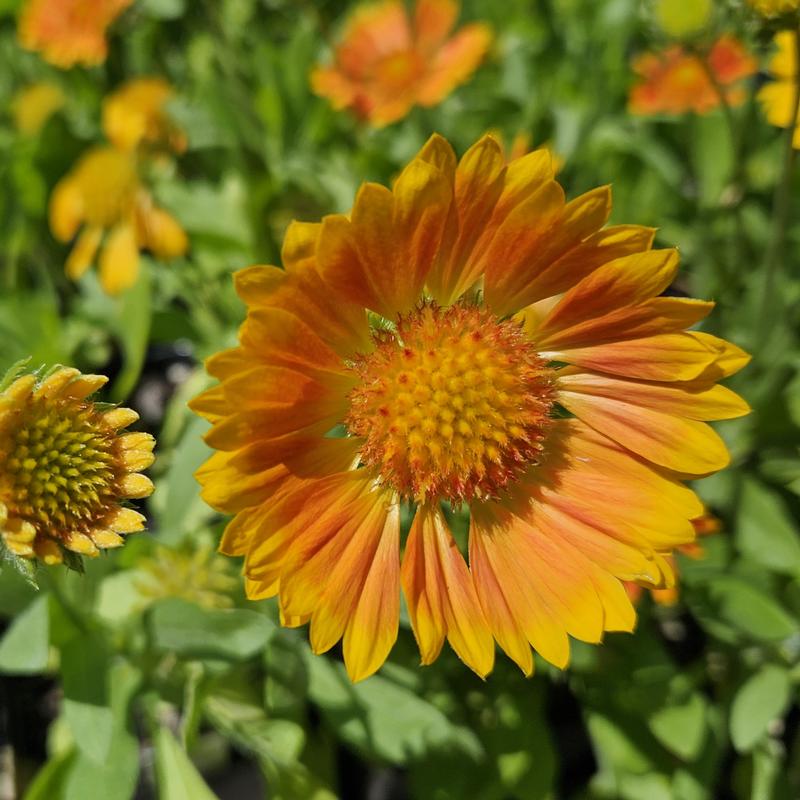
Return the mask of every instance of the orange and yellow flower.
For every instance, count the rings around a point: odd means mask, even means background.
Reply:
[[[186,136],[168,115],[165,107],[168,101],[174,97],[174,90],[167,81],[159,77],[133,79],[108,96],[103,102],[103,129],[110,142],[122,150],[131,151],[142,145],[157,149],[164,147],[179,153],[186,149]]]
[[[674,605],[678,601],[680,592],[677,580],[679,576],[678,565],[674,555],[665,555],[667,560],[675,575],[676,580],[673,586],[665,588],[644,587],[634,582],[625,582],[625,588],[633,603],[638,602],[643,592],[644,588],[648,588],[653,599],[657,604],[667,606]],[[709,513],[692,521],[697,536],[705,536],[720,532],[720,521]],[[696,560],[704,558],[705,550],[699,542],[695,541],[687,544],[680,545],[675,549],[683,555]]]
[[[58,86],[45,80],[29,85],[16,94],[12,102],[12,111],[16,129],[25,136],[32,136],[38,134],[52,115],[64,106],[65,100],[64,94]]]
[[[68,68],[77,64],[91,66],[102,63],[107,57],[106,31],[119,15],[131,4],[133,0],[27,0],[20,13],[18,28],[18,38],[21,45],[27,49],[39,52],[46,61],[60,68]]]
[[[341,42],[336,49],[334,66],[315,68],[311,78],[313,92],[329,99],[335,109],[349,109],[375,126],[383,126],[401,119],[416,105],[427,107],[436,105],[471,76],[486,54],[492,38],[488,26],[480,23],[468,24],[450,37],[459,12],[459,4],[454,0],[417,0],[412,20],[402,0],[383,0],[357,9],[348,22]]]
[[[74,368],[58,367],[42,380],[32,373],[18,377],[0,393],[0,535],[6,548],[15,555],[51,564],[63,562],[66,551],[93,557],[101,550],[123,545],[123,535],[144,529],[144,516],[122,505],[127,499],[147,497],[154,490],[151,481],[140,472],[152,464],[153,437],[145,433],[120,433],[139,416],[129,409],[105,407],[94,403],[89,397],[108,381],[104,376],[84,375]]]
[[[169,259],[182,255],[189,245],[186,234],[174,217],[154,204],[150,195],[141,184],[133,155],[111,147],[100,147],[90,150],[56,186],[50,200],[50,227],[56,238],[63,242],[70,242],[83,226],[65,265],[67,275],[76,281],[91,265],[100,250],[99,263],[101,285],[108,294],[116,294],[134,284],[139,272],[139,249],[146,248],[159,258]]]
[[[723,36],[713,46],[706,57],[706,64],[702,60],[702,56],[688,52],[681,47],[674,46],[659,54],[646,53],[634,60],[633,69],[642,78],[630,91],[629,108],[632,113],[644,115],[664,113],[679,114],[690,112],[703,114],[721,106],[721,91],[730,105],[740,104],[745,96],[739,82],[757,71],[757,62],[733,36]],[[709,72],[715,77],[713,82],[709,76]]]
[[[777,48],[769,63],[769,71],[775,79],[765,85],[758,91],[758,99],[770,124],[783,128],[794,126],[793,146],[800,149],[800,114],[793,120],[796,87],[798,78],[798,69],[796,51],[796,33],[792,31],[782,31],[775,35],[774,42]]]
[[[765,16],[776,16],[798,10],[800,7],[800,0],[747,0],[750,6]]]
[[[508,163],[496,139],[484,136],[458,161],[449,143],[435,134],[389,188],[370,183],[361,186],[351,213],[289,226],[283,249],[283,268],[255,265],[236,274],[236,288],[249,310],[236,347],[210,358],[207,370],[221,382],[193,401],[193,408],[213,423],[206,440],[217,451],[197,474],[210,505],[235,515],[220,544],[224,554],[245,556],[246,591],[252,599],[277,596],[285,625],[309,623],[312,649],[321,654],[343,637],[344,660],[352,680],[364,679],[382,665],[397,637],[401,585],[424,664],[435,661],[446,637],[459,657],[482,677],[493,668],[495,641],[528,675],[534,667],[531,647],[560,668],[569,663],[569,636],[598,643],[606,631],[631,631],[636,616],[621,581],[635,580],[670,587],[674,578],[665,554],[696,537],[691,521],[703,513],[702,504],[682,480],[719,471],[730,461],[724,443],[705,421],[741,416],[748,405],[716,381],[739,370],[749,358],[731,343],[690,329],[711,311],[713,302],[662,296],[679,269],[676,250],[651,250],[654,230],[631,225],[605,226],[611,210],[611,189],[603,186],[568,202],[554,176],[550,155],[542,149]],[[468,563],[449,529],[447,509],[469,509]],[[401,507],[404,503],[415,512],[401,561]]]

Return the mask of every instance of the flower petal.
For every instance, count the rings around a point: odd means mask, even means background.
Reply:
[[[431,664],[439,654],[445,635],[460,659],[481,677],[485,677],[492,669],[494,660],[494,648],[491,633],[480,605],[470,574],[450,532],[440,508],[427,506],[419,508],[407,540],[402,569],[402,581],[413,629],[419,646],[423,664]]]

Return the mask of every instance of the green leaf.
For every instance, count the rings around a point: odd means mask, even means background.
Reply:
[[[251,657],[263,650],[275,629],[274,624],[265,616],[254,611],[239,609],[204,609],[182,599],[170,598],[154,604],[149,614],[148,627],[154,646],[159,649],[174,652],[184,657],[199,658],[218,658],[230,660],[243,660]]]
[[[649,757],[629,733],[606,716],[595,713],[590,713],[587,720],[588,729],[592,739],[598,751],[598,758],[602,766],[610,767],[614,771],[618,771],[626,773],[646,773],[653,767]]]
[[[700,694],[693,693],[682,703],[665,706],[651,715],[648,721],[649,728],[659,741],[671,752],[686,761],[693,761],[701,751],[706,735],[706,703]]]
[[[36,674],[44,671],[47,667],[49,648],[49,607],[48,596],[43,594],[32,601],[28,607],[15,618],[0,642],[0,672],[11,674]]]
[[[205,782],[188,756],[168,729],[160,727],[155,736],[155,762],[160,800],[218,800]]]
[[[302,653],[302,648],[294,631],[279,629],[266,647],[264,663],[267,675],[265,682],[265,704],[268,711],[273,714],[298,721],[304,719],[308,684],[308,672]]]
[[[342,665],[320,656],[314,656],[307,650],[307,663],[310,677],[309,696],[320,708],[323,715],[341,739],[372,758],[377,758],[399,765],[424,755],[429,749],[437,747],[453,747],[476,759],[482,756],[482,748],[474,733],[453,723],[438,709],[410,689],[380,675],[375,675],[359,684],[352,684]]]
[[[275,800],[334,800],[335,796],[322,783],[319,776],[311,773],[307,766],[299,760],[306,742],[306,734],[301,724],[283,719],[269,719],[260,705],[256,705],[246,691],[227,690],[209,695],[205,700],[204,710],[209,721],[228,739],[241,748],[257,757],[269,784],[269,796]]]
[[[121,298],[117,307],[117,317],[113,324],[120,340],[124,357],[123,367],[114,384],[111,395],[115,402],[120,402],[126,399],[136,384],[142,369],[146,353],[151,320],[150,260],[140,257],[141,269],[137,282]]]
[[[159,526],[163,540],[170,542],[178,541],[185,534],[193,531],[213,513],[200,497],[200,487],[194,476],[195,471],[199,468],[212,452],[202,439],[203,434],[209,429],[209,423],[198,417],[192,417],[186,426],[178,446],[173,450],[169,469],[164,480],[159,481],[158,488]]]
[[[176,19],[183,15],[185,11],[185,0],[144,0],[140,3],[141,11],[154,17],[164,19]]]
[[[61,666],[64,696],[64,713],[81,753],[96,763],[102,764],[109,755],[113,723],[113,716],[109,701],[107,674],[108,670],[108,653],[104,642],[95,634],[76,636],[63,646],[61,652]]]
[[[778,493],[771,490],[754,478],[744,478],[739,510],[737,529],[737,544],[741,552],[757,563],[775,571],[800,576],[800,536],[782,499]]]
[[[54,758],[49,759],[36,775],[23,796],[23,800],[66,800],[66,782],[71,768],[75,759],[75,753],[71,751]]]
[[[780,641],[796,633],[798,629],[798,623],[770,596],[741,578],[730,576],[718,576],[709,583],[708,589],[717,614],[738,630],[757,640],[770,641]]]
[[[141,681],[141,674],[127,662],[118,662],[110,669],[109,678],[113,722],[107,759],[99,763],[81,752],[77,753],[67,779],[65,800],[85,800],[89,798],[101,798],[105,800],[129,800],[135,792],[139,771],[139,743],[131,722],[131,702]]]
[[[730,731],[734,746],[741,752],[748,752],[764,736],[771,721],[781,716],[790,698],[791,680],[787,670],[777,665],[767,664],[757,673],[749,678],[740,688],[735,697],[731,708]]]
[[[729,128],[721,112],[703,115],[696,115],[692,118],[695,134],[693,138],[693,153],[694,167],[698,182],[698,190],[701,204],[706,207],[715,207],[719,205],[722,193],[731,176],[735,162],[732,142]]]

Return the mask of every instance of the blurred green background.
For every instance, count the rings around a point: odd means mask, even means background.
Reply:
[[[124,549],[87,563],[86,574],[40,570],[38,591],[11,567],[0,571],[0,611],[6,628],[0,643],[0,771],[27,800],[205,800],[209,798],[474,800],[613,798],[624,800],[762,800],[800,797],[800,344],[800,203],[796,203],[775,273],[777,292],[764,298],[764,260],[774,238],[773,192],[782,174],[782,133],[764,121],[754,99],[769,53],[771,31],[737,2],[718,2],[701,44],[726,31],[741,38],[762,63],[762,74],[746,81],[747,101],[731,113],[644,118],[627,112],[633,55],[669,44],[646,3],[638,0],[465,0],[460,21],[487,20],[497,34],[491,53],[472,79],[434,109],[416,109],[395,125],[373,131],[310,93],[311,66],[327,60],[351,3],[292,0],[137,0],[111,29],[108,60],[100,67],[57,70],[16,43],[17,0],[0,1],[0,371],[29,355],[33,365],[63,363],[112,376],[106,399],[125,402],[141,413],[140,428],[158,435],[157,490],[147,506],[150,533],[133,536]],[[526,680],[505,657],[485,683],[468,671],[448,649],[432,667],[422,668],[406,618],[390,662],[374,677],[353,687],[335,654],[311,656],[304,631],[280,629],[274,602],[246,602],[235,562],[212,555],[224,522],[201,501],[192,474],[209,454],[200,437],[206,425],[188,412],[184,403],[207,384],[199,362],[233,342],[244,310],[232,291],[231,272],[252,263],[276,263],[287,222],[347,210],[362,180],[388,181],[434,130],[448,137],[459,153],[489,129],[549,146],[566,162],[560,176],[569,197],[606,182],[614,185],[614,221],[657,226],[659,245],[680,247],[684,269],[674,291],[718,302],[705,328],[755,352],[756,359],[731,385],[755,407],[751,417],[719,426],[733,453],[733,467],[695,487],[722,524],[722,533],[703,540],[705,558],[680,560],[680,602],[660,607],[645,592],[635,635],[611,634],[600,648],[573,642],[573,663],[563,674],[538,659],[536,676]],[[164,76],[177,90],[168,110],[188,135],[188,151],[147,176],[156,200],[178,219],[190,237],[189,255],[167,264],[145,257],[137,285],[116,298],[103,294],[94,269],[73,285],[62,272],[67,249],[48,232],[47,202],[52,189],[85,149],[103,140],[100,103],[109,91],[138,74]],[[37,135],[16,131],[9,101],[21,88],[43,79],[59,85],[67,101]],[[789,185],[796,200],[800,178]]]

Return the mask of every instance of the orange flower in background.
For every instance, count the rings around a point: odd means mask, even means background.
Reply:
[[[278,596],[283,623],[294,627],[310,621],[311,647],[321,654],[342,638],[345,663],[352,680],[364,679],[382,665],[397,638],[401,586],[424,665],[436,660],[446,637],[462,661],[483,677],[493,668],[494,639],[527,675],[534,669],[531,647],[560,668],[569,661],[569,636],[598,643],[606,631],[632,631],[636,616],[621,581],[644,580],[656,586],[673,585],[672,569],[663,554],[695,538],[691,520],[704,513],[699,499],[681,481],[721,470],[730,460],[724,443],[705,421],[747,414],[745,402],[716,381],[739,370],[749,359],[739,348],[713,336],[688,330],[709,313],[713,303],[660,295],[677,275],[677,252],[651,249],[654,230],[631,225],[605,226],[612,207],[610,189],[603,186],[568,202],[554,176],[549,152],[538,150],[508,164],[498,143],[487,135],[458,160],[449,144],[435,134],[389,188],[368,182],[360,188],[351,213],[289,226],[283,248],[284,269],[259,265],[236,273],[236,288],[249,309],[236,347],[210,358],[207,370],[221,382],[192,401],[192,408],[213,423],[206,440],[217,451],[198,472],[206,502],[235,516],[223,535],[222,552],[244,556],[247,594],[254,599]],[[443,507],[470,510],[469,566],[450,531]],[[405,502],[415,511],[401,561],[400,506]]]
[[[38,134],[52,115],[64,106],[65,100],[64,94],[58,86],[49,82],[43,81],[29,85],[18,92],[12,101],[12,111],[16,129],[25,136],[32,136]]]
[[[708,53],[706,66],[701,60],[701,56],[685,51],[682,47],[674,46],[659,54],[649,53],[640,56],[634,61],[633,69],[643,79],[631,89],[629,100],[629,108],[632,113],[644,115],[664,113],[671,114],[681,114],[687,112],[706,113],[718,107],[721,103],[719,91],[723,91],[729,104],[736,105],[744,100],[744,92],[736,83],[757,72],[757,61],[747,53],[742,44],[732,36],[724,36],[717,41]],[[709,71],[716,77],[717,88],[709,77]]]
[[[638,602],[645,588],[649,589],[651,595],[656,603],[667,606],[675,604],[679,598],[679,589],[677,581],[672,587],[658,589],[631,582],[625,582],[625,588],[630,598],[634,603]],[[699,518],[692,520],[697,536],[708,536],[720,531],[720,520],[709,514],[705,514]],[[697,560],[704,558],[705,552],[702,546],[697,541],[678,546],[677,551],[690,558]],[[678,565],[675,558],[671,553],[665,555],[677,579],[678,575]]]
[[[139,417],[132,410],[93,403],[91,396],[108,381],[104,376],[84,375],[74,368],[56,367],[44,378],[29,373],[13,379],[8,387],[0,387],[0,536],[6,549],[18,556],[51,564],[64,562],[65,551],[94,557],[103,549],[119,547],[124,543],[123,535],[144,529],[144,516],[123,505],[129,499],[149,496],[153,490],[152,482],[140,472],[152,464],[154,440],[148,433],[121,433]]]
[[[770,60],[768,68],[774,79],[760,89],[757,96],[768,122],[777,127],[786,128],[793,124],[795,131],[792,145],[800,150],[800,115],[793,121],[794,101],[798,68],[796,56],[795,32],[781,31],[773,38],[777,50]]]
[[[361,118],[376,126],[383,126],[401,119],[416,105],[428,107],[438,104],[459,85],[469,78],[485,56],[491,41],[489,26],[478,23],[467,25],[448,38],[458,16],[459,4],[454,0],[418,0],[411,19],[402,0],[387,0],[358,8],[347,22],[342,41],[335,50],[334,66],[316,68],[311,75],[312,91],[329,99],[335,109],[351,109]]]
[[[121,150],[132,151],[142,144],[155,148],[165,147],[179,153],[186,149],[186,137],[169,116],[165,107],[168,101],[174,97],[174,90],[166,80],[158,77],[132,79],[104,99],[103,106],[103,129],[109,140]]]
[[[18,40],[24,48],[39,52],[46,61],[60,68],[68,68],[77,64],[88,66],[100,64],[107,58],[106,30],[134,0],[27,0],[20,13],[18,28]]]
[[[140,182],[133,156],[111,147],[99,147],[89,151],[70,172],[56,185],[50,200],[50,227],[56,238],[63,242],[70,242],[83,226],[65,265],[67,275],[75,281],[92,265],[99,249],[100,282],[107,293],[116,294],[136,283],[139,269],[139,249],[147,248],[159,258],[167,259],[179,256],[186,252],[188,245],[186,234],[175,219],[165,211],[155,206],[149,194]]]

